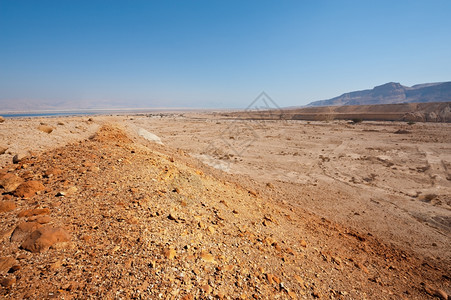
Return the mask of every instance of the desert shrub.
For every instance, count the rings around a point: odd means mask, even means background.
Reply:
[[[414,125],[415,123],[416,122],[410,121],[406,123],[409,125]]]
[[[353,122],[351,123],[355,124],[363,122],[364,121],[360,118],[354,118],[350,120]]]
[[[435,194],[428,194],[426,195],[422,198],[423,203],[424,202],[428,202],[428,203],[432,201],[433,200],[439,196]]]
[[[400,129],[394,132],[396,134],[407,134],[412,133],[410,131],[402,129]]]

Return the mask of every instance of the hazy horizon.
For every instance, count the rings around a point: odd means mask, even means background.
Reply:
[[[445,37],[449,36],[451,5],[450,1],[402,1],[394,2],[317,1],[313,2],[285,1],[278,3],[267,1],[224,2],[202,1],[151,2],[147,1],[0,1],[0,111],[15,107],[26,109],[60,107],[65,109],[136,108],[245,108],[264,90],[280,107],[301,106],[313,101],[328,99],[352,91],[368,89],[392,81],[408,86],[424,83],[449,81],[451,66],[451,41]]]

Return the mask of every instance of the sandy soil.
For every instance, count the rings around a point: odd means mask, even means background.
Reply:
[[[410,126],[403,123],[368,122],[352,125],[344,121],[320,122],[288,121],[244,121],[218,118],[212,114],[171,114],[163,116],[109,116],[7,120],[0,124],[1,147],[8,148],[1,157],[1,176],[14,174],[22,181],[39,181],[46,189],[28,197],[16,191],[3,190],[0,264],[2,297],[15,298],[97,298],[206,298],[210,295],[220,298],[273,298],[416,299],[442,296],[450,293],[451,252],[450,172],[451,148],[450,124],[420,123]],[[27,226],[50,223],[53,229],[65,228],[72,239],[58,247],[35,245],[25,233],[13,241],[11,237],[24,220]],[[141,128],[161,138],[163,146],[144,139]],[[11,164],[13,155],[21,151],[29,154],[20,164]],[[42,122],[54,129],[50,134],[38,129]]]
[[[183,117],[150,118],[136,117],[126,120],[134,126],[142,127],[160,136],[165,144],[187,151],[205,162],[234,174],[245,174],[258,181],[277,185],[287,196],[286,201],[303,207],[321,216],[382,238],[388,242],[407,248],[449,266],[451,261],[451,172],[451,124],[423,123],[412,125],[393,122],[368,122],[352,125],[345,121],[321,122],[289,121],[254,121],[222,120],[201,116],[188,115]]]

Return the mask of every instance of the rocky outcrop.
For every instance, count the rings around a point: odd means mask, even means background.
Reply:
[[[421,84],[410,87],[404,86],[399,83],[391,82],[366,90],[350,92],[334,98],[312,102],[306,106],[328,106],[351,105],[368,105],[385,104],[408,103],[444,102],[451,101],[451,82]]]

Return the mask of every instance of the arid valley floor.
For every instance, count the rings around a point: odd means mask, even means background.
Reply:
[[[0,253],[1,299],[86,298],[127,299],[312,299],[446,299],[451,291],[451,123],[364,122],[352,125],[347,121],[239,120],[206,113],[5,119],[0,125],[0,204]],[[151,141],[153,134],[160,137],[162,144]]]

